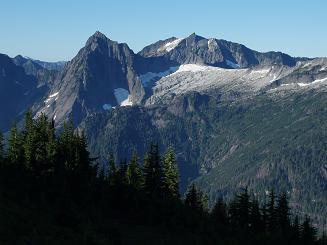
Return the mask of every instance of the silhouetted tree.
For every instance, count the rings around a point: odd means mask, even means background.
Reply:
[[[314,244],[314,243],[316,240],[317,230],[311,224],[310,218],[307,216],[306,216],[304,221],[301,226],[301,238],[302,244]]]
[[[164,157],[163,162],[163,169],[162,167],[163,173],[163,194],[168,198],[175,198],[175,199],[179,197],[179,178],[176,159],[175,154],[172,148],[173,147],[169,147]]]
[[[154,144],[151,144],[150,148],[146,155],[144,159],[143,171],[144,175],[144,189],[147,194],[153,197],[161,197],[162,195],[162,190],[163,176],[160,156],[159,149],[158,145]]]
[[[269,193],[269,199],[267,205],[267,210],[266,208],[267,214],[267,230],[272,233],[276,230],[277,222],[277,216],[275,204],[276,200],[276,198],[273,188]]]
[[[4,163],[5,154],[4,153],[4,138],[2,132],[0,132],[0,165]]]
[[[134,151],[132,154],[132,156],[129,164],[127,170],[127,180],[129,185],[130,185],[137,190],[141,190],[142,187],[143,189],[144,181],[144,177],[143,179],[142,171],[139,165],[139,160],[136,152]]]
[[[225,236],[227,235],[228,227],[229,223],[227,206],[223,199],[219,197],[211,212],[210,216],[214,226],[215,232],[216,232],[221,236]]]
[[[8,149],[7,158],[10,163],[14,165],[23,164],[24,162],[23,154],[22,141],[21,137],[17,129],[15,122],[10,131],[8,142],[9,144]]]
[[[260,208],[258,200],[255,199],[251,201],[250,208],[250,219],[249,217],[251,227],[250,227],[252,231],[253,231],[256,233],[263,232],[265,231],[261,213],[260,210]]]
[[[277,221],[277,229],[282,233],[283,237],[288,236],[290,233],[290,209],[288,203],[287,196],[285,192],[284,191],[281,195],[280,193],[277,203],[276,211]]]
[[[294,219],[293,223],[291,227],[290,241],[294,244],[299,244],[301,234],[300,233],[300,228],[299,219],[297,215],[296,215]]]
[[[203,212],[204,211],[207,209],[207,199],[206,197],[201,191],[197,190],[197,189],[194,183],[192,183],[186,194],[185,201],[184,201],[186,206],[190,207],[191,209]]]
[[[231,221],[233,225],[242,229],[248,229],[249,225],[250,217],[250,204],[251,206],[250,200],[250,196],[249,196],[247,188],[246,188],[240,193],[235,195],[235,197],[230,206],[230,215]]]
[[[111,153],[109,157],[108,166],[109,167],[108,172],[108,179],[109,185],[114,186],[118,183],[118,170],[116,166],[115,159],[112,153]]]

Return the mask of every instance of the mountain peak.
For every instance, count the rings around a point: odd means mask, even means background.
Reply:
[[[102,41],[106,41],[111,39],[107,38],[104,34],[99,31],[96,31],[93,35],[89,37],[86,43],[86,46],[92,43]]]
[[[198,35],[194,32],[188,36],[187,39],[192,39],[196,40],[207,39],[203,37]]]
[[[96,31],[91,37],[100,38],[105,39],[109,39],[105,36],[106,35],[100,32],[100,31]]]

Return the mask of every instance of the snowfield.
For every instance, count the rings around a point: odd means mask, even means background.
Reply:
[[[133,104],[131,100],[131,97],[128,91],[129,90],[127,90],[123,88],[116,88],[115,90],[114,88],[114,93],[117,103],[121,106],[132,106]]]
[[[164,45],[158,49],[158,52],[160,52],[164,51],[169,52],[177,47],[179,43],[184,39],[182,38],[177,38],[177,39],[171,42],[169,42]]]
[[[318,77],[314,74],[307,77],[308,81],[304,80],[298,82],[294,82],[295,76],[292,77],[292,74],[297,74],[302,72],[308,68],[312,69],[316,66],[319,67],[319,70],[326,67],[326,60],[312,60],[305,62],[299,62],[295,67],[277,66],[259,67],[243,69],[238,68],[228,69],[210,66],[195,64],[186,64],[176,67],[171,67],[165,71],[157,73],[149,72],[141,75],[140,78],[143,85],[153,92],[147,96],[146,105],[158,103],[169,103],[174,96],[183,94],[194,91],[201,92],[209,94],[218,90],[220,94],[226,94],[236,92],[241,95],[250,96],[266,90],[270,92],[286,89],[292,85],[299,89],[310,86],[323,84],[327,81],[327,77],[323,78]],[[229,61],[228,65],[236,67],[238,65]]]

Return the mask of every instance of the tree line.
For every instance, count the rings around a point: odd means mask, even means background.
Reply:
[[[103,240],[110,244],[122,244],[124,240],[122,229],[123,225],[133,228],[138,226],[155,227],[161,232],[170,235],[172,242],[177,237],[183,237],[177,244],[277,244],[327,244],[325,235],[318,237],[316,228],[312,225],[308,215],[302,220],[298,216],[293,217],[286,193],[277,194],[270,190],[267,202],[261,202],[245,188],[228,201],[219,198],[213,207],[209,209],[207,196],[192,183],[185,194],[181,195],[179,189],[179,174],[176,156],[172,147],[168,147],[165,153],[161,154],[158,144],[151,144],[142,160],[132,148],[131,158],[118,161],[111,153],[105,166],[98,165],[96,158],[91,158],[87,148],[86,137],[82,131],[75,130],[72,122],[65,123],[61,131],[56,133],[53,121],[42,115],[34,119],[31,112],[26,112],[24,126],[19,130],[15,124],[11,129],[5,146],[4,137],[0,133],[0,203],[10,200],[13,204],[23,207],[27,206],[39,209],[46,209],[51,218],[45,223],[51,226],[68,228],[80,235],[79,244],[101,244]],[[19,226],[15,237],[10,237],[10,229],[5,220],[0,229],[3,241],[7,242],[13,239],[21,239],[28,244],[36,244],[47,236],[42,233],[43,222],[37,217],[31,217],[36,227]],[[149,237],[144,236],[144,245]],[[0,205],[0,215],[4,215]],[[56,240],[55,235],[50,232]],[[103,228],[107,225],[108,229]]]

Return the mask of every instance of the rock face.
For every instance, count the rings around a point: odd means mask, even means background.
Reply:
[[[139,55],[143,57],[155,59],[156,58],[162,60],[162,63],[173,65],[180,64],[200,64],[226,68],[247,68],[259,65],[265,66],[268,65],[280,65],[293,66],[297,63],[295,59],[287,55],[280,52],[275,52],[261,53],[250,49],[240,44],[218,39],[207,39],[193,33],[189,37],[182,39],[172,38],[162,41],[157,42],[144,48],[143,50],[139,52]]]
[[[112,41],[99,32],[90,37],[86,43],[85,47],[80,50],[76,57],[67,64],[56,81],[43,106],[39,111],[45,113],[51,117],[54,117],[59,124],[66,120],[71,113],[76,124],[78,124],[88,115],[98,111],[102,111],[121,104],[136,104],[141,100],[144,94],[143,88],[134,69],[135,56],[133,52],[126,44],[122,44]]]
[[[13,121],[15,119],[17,123],[21,119],[25,111],[35,103],[35,101],[38,101],[46,91],[42,86],[38,88],[38,82],[35,76],[26,74],[23,68],[14,64],[11,58],[5,55],[0,54],[0,129],[8,129]]]

